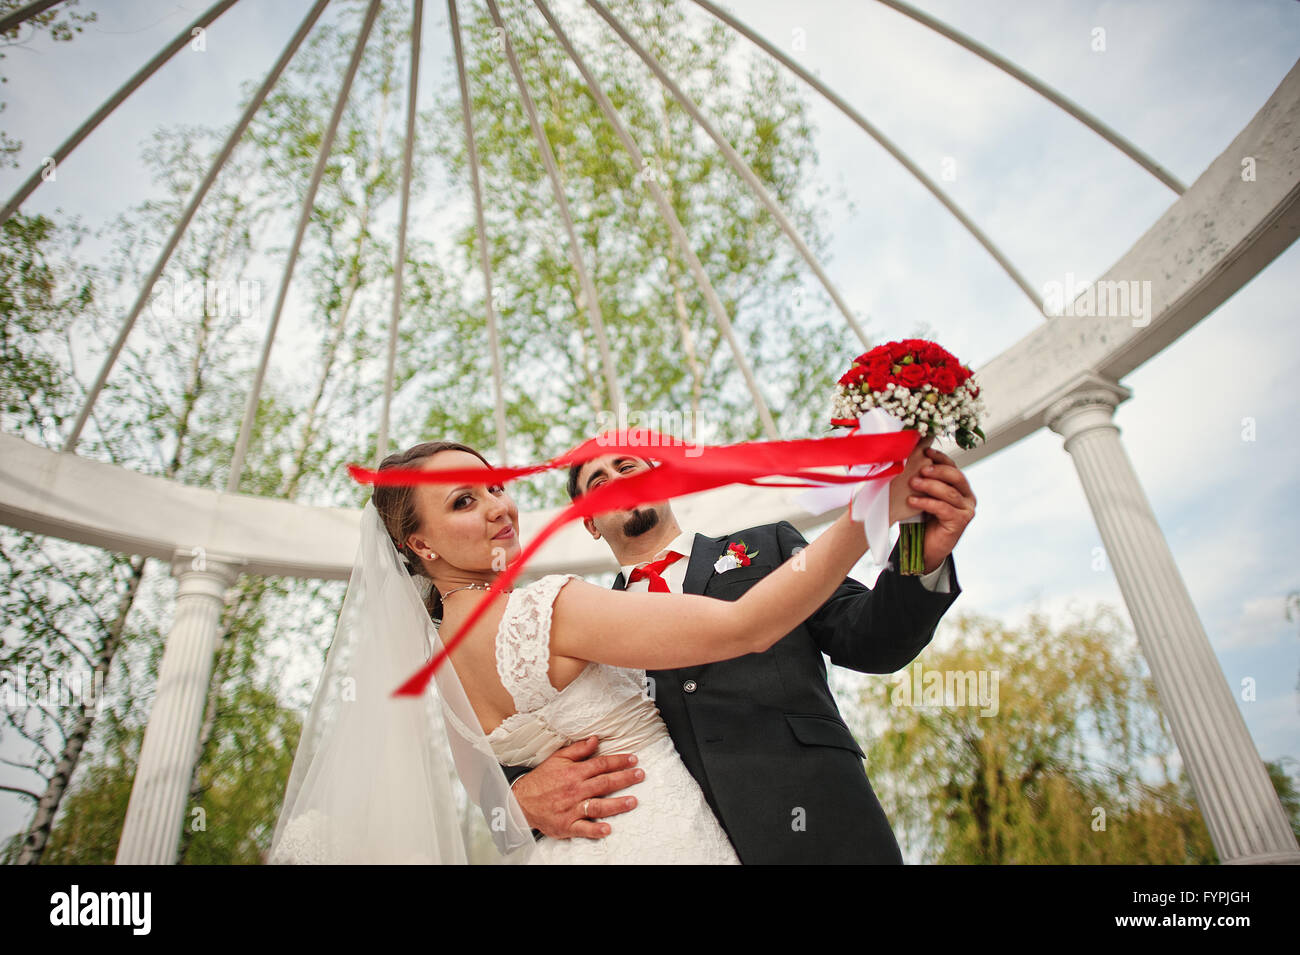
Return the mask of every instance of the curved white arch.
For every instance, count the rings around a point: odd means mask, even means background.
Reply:
[[[1257,114],[1200,176],[1096,283],[1098,288],[1114,288],[1118,282],[1150,282],[1150,315],[1139,317],[1061,316],[1050,319],[979,370],[982,380],[995,386],[985,392],[987,442],[960,458],[970,463],[1009,445],[1045,425],[1045,410],[1075,381],[1090,375],[1116,381],[1161,351],[1234,294],[1300,236],[1300,64],[1298,60]],[[1246,178],[1243,163],[1249,159],[1249,168],[1268,172]]]
[[[1099,282],[1151,281],[1152,312],[1148,319],[1064,316],[1049,321],[977,371],[985,384],[987,442],[971,452],[951,452],[964,466],[1008,446],[1044,426],[1047,407],[1089,376],[1115,381],[1149,359],[1224,302],[1300,236],[1300,67],[1298,63],[1233,142]],[[247,573],[346,580],[353,557],[360,512],[200,489],[36,446],[12,435],[0,435],[0,520],[12,526],[117,551],[166,558],[201,546],[208,554],[240,559]],[[676,508],[683,520],[703,531],[730,529],[729,514],[744,513],[749,524],[786,519],[804,528],[818,522],[794,504],[795,491],[731,488],[683,499]],[[561,569],[582,574],[614,570],[608,550],[573,525],[558,535],[539,555],[530,575]],[[555,511],[523,514],[523,536],[539,530]],[[1269,173],[1248,181],[1241,176],[1244,157]]]

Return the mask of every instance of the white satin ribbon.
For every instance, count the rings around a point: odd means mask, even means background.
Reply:
[[[854,465],[848,469],[848,474],[865,478],[860,484],[832,484],[808,490],[797,497],[796,502],[811,514],[818,515],[837,507],[848,506],[851,518],[864,524],[864,531],[874,563],[881,567],[887,562],[890,551],[889,486],[892,477],[874,477],[899,462]],[[858,425],[850,434],[886,434],[903,430],[903,423],[877,407],[859,417]]]

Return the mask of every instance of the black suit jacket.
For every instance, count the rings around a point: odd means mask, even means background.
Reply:
[[[842,719],[828,685],[823,652],[837,665],[868,673],[891,673],[907,665],[931,640],[939,620],[961,591],[949,557],[949,594],[929,592],[918,579],[897,573],[898,546],[872,589],[848,578],[815,614],[765,652],[700,666],[650,672],[654,698],[679,752],[745,864],[802,863],[902,863],[900,849],[864,770],[863,752]],[[696,535],[683,591],[733,601],[808,543],[791,524],[782,521],[715,538]],[[751,565],[716,574],[712,565],[730,543],[742,540],[754,558]],[[620,573],[614,589],[626,586]]]

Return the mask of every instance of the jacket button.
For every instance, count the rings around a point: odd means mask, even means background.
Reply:
[[[687,680],[683,685],[683,690],[687,693],[694,693],[697,688],[697,683],[693,680]]]

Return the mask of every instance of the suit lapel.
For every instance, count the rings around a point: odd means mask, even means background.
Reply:
[[[719,555],[719,539],[711,538],[697,533],[692,548],[692,552],[686,575],[683,580],[682,591],[687,594],[703,594],[708,582],[714,574],[713,565]]]
[[[616,577],[615,581],[613,582],[612,589],[618,591],[622,591],[626,589],[626,582],[623,573],[620,571]]]

